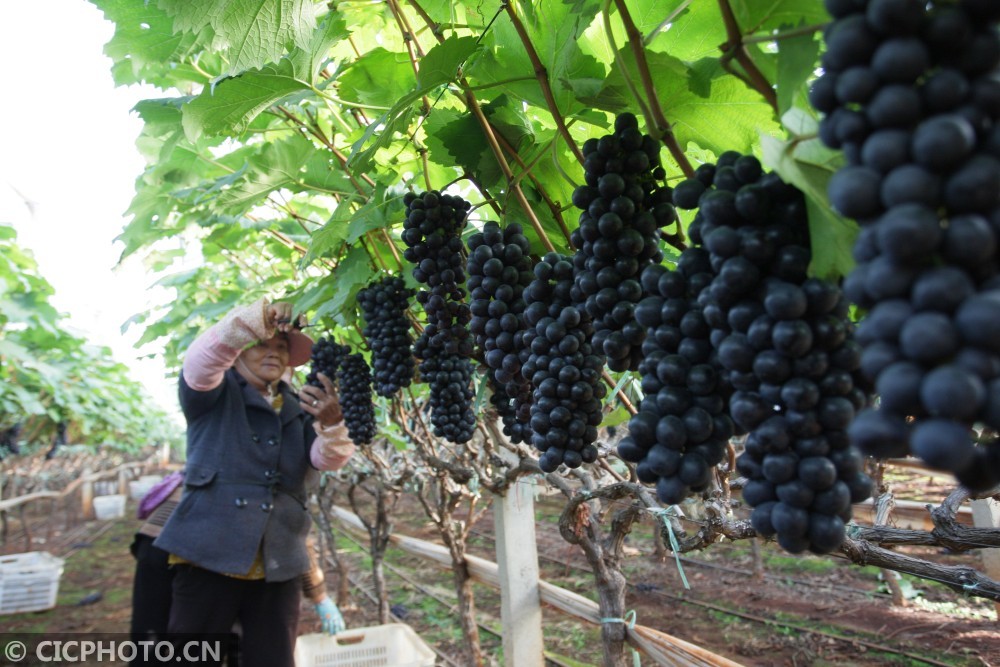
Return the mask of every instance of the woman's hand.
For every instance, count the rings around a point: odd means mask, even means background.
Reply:
[[[275,302],[277,303],[268,304],[265,309],[265,324],[269,329],[273,329],[279,332],[287,332],[293,330],[292,308],[292,304],[285,302]]]
[[[322,428],[332,426],[342,421],[343,417],[336,389],[328,377],[323,372],[316,375],[324,387],[320,388],[310,385],[304,385],[299,392],[299,398],[302,409],[316,418]]]

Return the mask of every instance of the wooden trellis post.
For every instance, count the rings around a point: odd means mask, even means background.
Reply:
[[[539,572],[536,544],[533,487],[523,477],[509,487],[506,495],[496,498],[493,504],[496,539],[496,555],[499,572],[501,599],[502,641],[505,667],[542,667],[544,663],[544,650],[542,630],[542,617],[539,586]],[[501,455],[517,464],[514,455],[500,448]]]
[[[1000,503],[990,498],[971,500],[970,504],[972,512],[974,527],[1000,529]],[[981,555],[985,574],[993,580],[1000,580],[1000,549],[996,548],[981,549]],[[995,603],[998,614],[1000,614],[1000,603]]]
[[[85,467],[82,472],[81,478],[83,479],[81,486],[81,505],[82,517],[86,520],[94,519],[96,516],[93,504],[94,493],[93,482],[91,478],[91,468]]]

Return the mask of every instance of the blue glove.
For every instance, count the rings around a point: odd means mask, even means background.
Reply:
[[[329,597],[325,597],[322,601],[315,605],[316,612],[321,620],[322,626],[322,630],[328,634],[333,635],[346,629],[345,623],[340,611],[336,605]]]

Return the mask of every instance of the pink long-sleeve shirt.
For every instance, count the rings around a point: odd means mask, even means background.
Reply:
[[[221,321],[211,327],[195,340],[189,348],[183,361],[183,372],[186,383],[195,391],[209,391],[221,385],[226,371],[233,366],[243,349],[256,341],[269,339],[275,335],[276,329],[267,327],[265,313],[268,303],[262,299],[252,304],[234,309]],[[310,448],[310,461],[317,470],[335,470],[344,466],[355,451],[355,445],[350,439],[343,420],[333,425],[322,428],[318,421],[313,424],[317,435]]]

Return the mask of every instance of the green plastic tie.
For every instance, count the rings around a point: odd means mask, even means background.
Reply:
[[[683,585],[686,590],[691,590],[690,586],[682,566],[679,555],[679,545],[668,517],[674,515],[671,507],[649,510],[655,515],[659,516],[662,520],[667,530],[670,546],[674,554],[677,569],[681,578]]]
[[[636,624],[636,614],[635,610],[628,610],[623,618],[615,617],[605,617],[600,619],[600,623],[622,623],[626,626],[627,630],[632,630]],[[629,647],[632,652],[633,663],[633,667],[641,667],[640,655],[636,649],[630,645]]]

